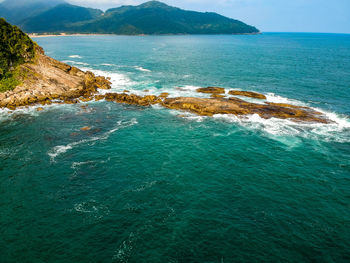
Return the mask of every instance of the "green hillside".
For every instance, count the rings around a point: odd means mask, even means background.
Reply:
[[[21,23],[21,27],[24,31],[29,32],[35,32],[39,33],[46,32],[52,32],[65,31],[70,27],[72,23],[81,22],[95,19],[104,13],[100,10],[96,9],[88,8],[67,4],[62,4],[54,7],[40,14],[25,20]]]
[[[104,13],[99,10],[75,6],[67,4],[59,5],[36,16],[27,19],[21,24],[21,28],[27,32],[44,33],[54,33],[58,32],[75,33],[95,33],[118,34],[130,35],[147,34],[235,34],[258,33],[259,30],[240,21],[228,18],[215,13],[204,13],[192,11],[188,11],[173,7],[157,1],[152,1],[136,6],[124,6],[108,10]]]
[[[24,33],[17,27],[12,25],[8,23],[2,18],[0,18],[0,92],[7,90],[12,89],[18,84],[16,79],[16,74],[18,74],[17,67],[21,64],[31,61],[35,55],[35,43]]]
[[[50,9],[59,4],[65,3],[63,0],[28,0],[6,0],[0,3],[0,16],[6,19],[10,24],[20,25],[21,22],[26,19],[37,15]]]

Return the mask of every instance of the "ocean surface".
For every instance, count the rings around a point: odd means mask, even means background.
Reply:
[[[200,117],[156,106],[147,108],[102,101],[73,105],[52,105],[37,113],[34,106],[10,113],[4,109],[0,114],[0,262],[201,262],[350,262],[350,35],[266,33],[253,36],[77,36],[36,38],[48,55],[70,64],[111,78],[114,93],[128,90],[137,94],[158,94],[169,91],[170,96],[208,96],[194,92],[197,87],[216,86],[227,88],[254,91],[266,94],[268,101],[311,106],[323,112],[335,122],[329,125],[296,123],[286,120],[265,120],[255,115],[244,118],[229,116]],[[89,131],[80,131],[83,126],[92,127]]]

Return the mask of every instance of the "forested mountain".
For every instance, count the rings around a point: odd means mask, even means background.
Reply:
[[[6,19],[10,23],[18,25],[25,19],[32,17],[50,9],[60,4],[65,3],[63,0],[10,0],[6,0],[0,3],[0,16]]]
[[[53,32],[66,31],[70,28],[73,23],[86,21],[93,20],[101,16],[103,13],[101,10],[89,8],[82,7],[68,4],[60,4],[38,15],[29,18],[23,21],[20,25],[23,30],[27,32],[35,32],[39,33],[46,32]]]
[[[77,6],[65,3],[61,0],[48,1],[38,0],[28,1],[20,0],[7,0],[0,5],[0,15],[17,25],[26,32],[35,33],[57,33],[61,32],[70,33],[94,33],[117,34],[131,35],[148,34],[241,34],[258,33],[259,30],[240,21],[225,17],[216,13],[208,12],[205,13],[185,10],[167,5],[157,1],[152,1],[136,6],[124,6],[117,8],[109,9],[104,13],[100,10]],[[10,3],[14,1],[15,5]]]
[[[204,13],[184,10],[174,7],[169,6],[163,3],[155,1],[151,1],[137,6],[123,6],[118,8],[107,10],[105,14],[95,20],[70,26],[68,30],[72,32],[85,32],[106,33],[125,34],[129,35],[140,34],[228,34],[255,33],[259,32],[256,28],[248,25],[240,21],[228,18],[215,13]]]

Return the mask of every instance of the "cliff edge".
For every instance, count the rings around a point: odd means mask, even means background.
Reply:
[[[24,106],[38,103],[43,104],[50,104],[54,102],[76,103],[78,97],[82,100],[89,100],[93,94],[97,93],[99,89],[109,89],[111,83],[103,77],[97,77],[91,72],[83,72],[77,68],[58,61],[45,55],[43,49],[35,43],[24,33],[18,28],[7,23],[4,19],[0,19],[0,93],[0,108],[6,107],[13,110],[20,106]]]

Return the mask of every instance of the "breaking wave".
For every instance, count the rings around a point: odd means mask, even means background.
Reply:
[[[56,157],[72,149],[76,146],[87,143],[101,140],[105,140],[109,138],[110,135],[118,130],[132,126],[138,123],[136,119],[132,119],[129,121],[119,121],[117,122],[117,126],[110,130],[104,133],[100,136],[97,136],[75,142],[70,143],[66,145],[59,145],[52,148],[48,153],[52,162],[54,162]]]
[[[78,59],[84,58],[82,56],[78,55],[70,55],[69,58],[80,58]]]

